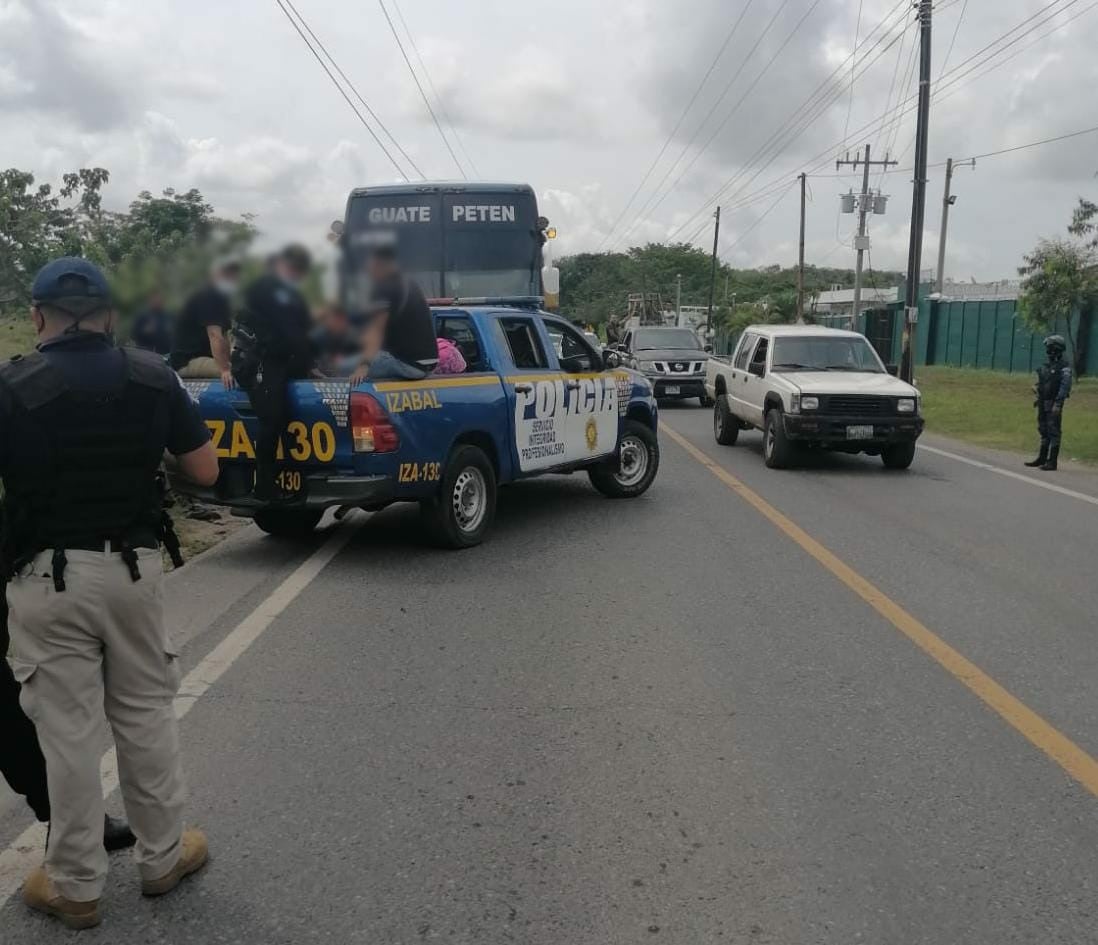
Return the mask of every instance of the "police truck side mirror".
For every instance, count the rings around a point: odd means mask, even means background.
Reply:
[[[613,369],[619,367],[621,364],[621,356],[616,350],[607,349],[604,353],[603,357],[606,368]]]

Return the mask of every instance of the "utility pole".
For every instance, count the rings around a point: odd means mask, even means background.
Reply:
[[[676,275],[676,326],[679,326],[681,322],[681,296],[682,278],[681,273]]]
[[[932,0],[919,0],[920,42],[920,73],[918,102],[915,165],[907,278],[900,373],[901,378],[910,383],[913,375],[912,336],[918,313],[918,299],[925,211],[931,71],[931,46]]]
[[[951,184],[953,172],[956,167],[965,166],[975,167],[975,158],[955,163],[952,158],[948,158],[946,164],[946,170],[943,200],[942,220],[940,229],[936,289],[940,295],[944,290],[944,280],[946,241],[949,212],[950,207],[956,202],[956,197],[951,192]]]
[[[884,167],[893,166],[898,162],[889,159],[888,154],[883,160],[871,161],[870,157],[871,151],[870,144],[865,144],[864,158],[856,156],[851,159],[848,153],[845,159],[836,160],[836,170],[847,164],[856,170],[859,166],[863,166],[863,180],[861,192],[857,199],[859,214],[858,234],[855,240],[856,258],[855,281],[851,328],[856,327],[861,308],[861,299],[864,253],[869,247],[869,241],[866,230],[868,212],[872,209],[877,210],[880,200],[880,212],[884,211],[885,199],[879,193],[875,195],[870,192],[869,187],[870,168],[874,165]]]
[[[804,265],[805,243],[806,195],[806,173],[802,172],[799,176],[800,180],[800,218],[799,241],[799,253],[796,314],[796,321],[799,325],[804,323]]]
[[[706,327],[707,338],[712,332],[712,316],[714,300],[716,274],[717,270],[719,229],[720,223],[720,206],[718,205],[714,213],[715,221],[711,271],[711,281],[709,294]]]

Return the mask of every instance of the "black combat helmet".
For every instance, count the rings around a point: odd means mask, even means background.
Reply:
[[[1063,354],[1066,350],[1066,343],[1064,337],[1058,334],[1054,334],[1044,338],[1044,345],[1048,354],[1052,356],[1056,353]]]

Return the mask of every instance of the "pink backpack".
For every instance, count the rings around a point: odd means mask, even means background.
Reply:
[[[438,353],[438,365],[433,373],[440,374],[459,374],[465,372],[467,365],[465,359],[456,345],[448,339],[438,337],[437,341]]]

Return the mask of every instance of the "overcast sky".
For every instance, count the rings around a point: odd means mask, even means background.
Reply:
[[[399,0],[402,11],[450,119],[480,177],[530,182],[560,233],[557,253],[598,249],[666,140],[665,154],[608,245],[694,235],[706,220],[707,202],[726,182],[721,256],[738,267],[795,262],[798,206],[793,177],[802,169],[819,168],[810,182],[807,260],[820,265],[851,265],[854,217],[838,215],[838,196],[861,177],[832,177],[838,144],[897,152],[901,172],[884,175],[880,186],[891,198],[886,215],[871,217],[874,268],[905,268],[911,194],[913,112],[891,131],[859,130],[915,91],[906,74],[917,33],[913,16],[893,0],[863,0],[861,38],[885,18],[894,31],[877,30],[857,54],[866,70],[827,108],[796,139],[782,131],[808,97],[839,68],[848,86],[859,0],[570,0],[539,4],[500,0]],[[122,207],[141,189],[199,187],[224,215],[253,211],[268,243],[296,237],[318,244],[352,186],[397,180],[397,173],[323,73],[273,0],[0,0],[0,165],[28,169],[46,181],[79,166],[100,165],[111,171],[106,203]],[[967,58],[1049,4],[1046,0],[941,0],[934,22],[934,78],[939,75],[963,10],[931,120],[930,162],[989,152],[1098,125],[1098,13],[1093,0],[1058,0],[1051,9],[1065,11],[987,65],[991,66],[1061,24],[1056,31],[985,77],[961,77]],[[1021,254],[1040,237],[1061,235],[1078,195],[1098,196],[1098,134],[984,160],[955,174],[947,273],[962,279],[1013,277]],[[421,100],[376,0],[295,0],[298,8],[411,158],[432,179],[458,174]],[[930,171],[924,266],[935,260],[944,169]],[[738,18],[740,23],[691,109],[683,110]],[[708,228],[696,236],[700,246],[712,240]]]

